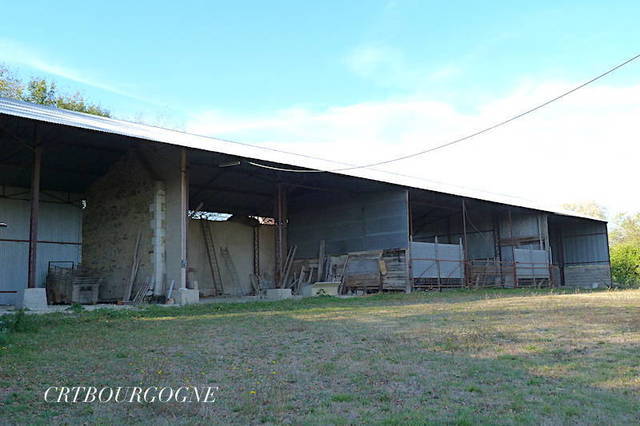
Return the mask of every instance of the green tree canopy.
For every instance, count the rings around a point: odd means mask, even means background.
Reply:
[[[627,243],[615,245],[611,248],[611,270],[613,281],[616,283],[626,287],[635,286],[640,284],[640,246]]]
[[[585,202],[573,203],[568,203],[561,205],[564,209],[592,217],[605,220],[606,218],[607,212],[605,207],[599,204],[594,201],[589,201]]]
[[[10,70],[6,67],[0,64],[0,96],[15,99],[22,99],[23,86],[20,80],[16,78]]]
[[[81,112],[106,117],[110,117],[110,112],[99,105],[88,101],[78,92],[72,95],[65,94],[59,92],[55,82],[47,80],[43,78],[35,77],[31,78],[26,84],[19,79],[7,67],[0,64],[0,96],[48,106],[52,106],[63,109]]]
[[[640,248],[640,213],[633,214],[635,215],[621,214],[617,215],[614,221],[615,225],[614,229],[610,234],[610,240],[612,245],[629,244],[634,246]]]

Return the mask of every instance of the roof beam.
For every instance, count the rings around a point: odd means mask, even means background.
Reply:
[[[266,193],[248,190],[244,190],[231,187],[215,186],[209,186],[203,185],[191,184],[189,188],[194,188],[199,190],[198,194],[204,192],[222,192],[242,194],[247,195],[251,195],[261,197],[266,197],[270,198],[274,197],[274,193]]]

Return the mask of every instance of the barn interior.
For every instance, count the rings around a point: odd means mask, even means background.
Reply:
[[[191,303],[207,297],[258,296],[270,289],[289,289],[295,294],[360,294],[377,291],[405,291],[459,287],[583,285],[611,282],[605,223],[449,194],[334,173],[293,173],[276,170],[283,164],[165,143],[92,128],[47,121],[47,117],[33,119],[1,114],[0,119],[0,221],[7,224],[0,233],[0,304],[19,304],[24,288],[46,289],[47,303],[132,303],[144,301]],[[86,115],[66,112],[72,124],[85,119]]]
[[[91,301],[114,302],[130,300],[146,288],[158,299],[178,290],[181,279],[185,288],[196,291],[200,297],[254,295],[266,289],[281,286],[285,267],[289,267],[291,279],[301,271],[294,270],[292,250],[299,250],[295,256],[297,269],[302,258],[317,257],[319,241],[327,242],[327,256],[386,246],[393,243],[377,237],[372,246],[364,221],[355,217],[363,206],[379,193],[388,193],[394,185],[326,173],[294,175],[249,165],[246,159],[219,153],[184,148],[121,135],[16,117],[0,116],[0,141],[3,154],[0,160],[2,220],[9,225],[1,231],[2,259],[2,304],[13,304],[27,281],[37,288],[74,279],[92,290]],[[325,218],[316,214],[324,208],[333,209],[336,219],[341,213],[342,203],[355,212],[350,219],[323,229]],[[70,302],[72,290],[49,294],[49,303]],[[352,225],[356,230],[350,241],[339,242],[342,232]],[[36,214],[32,214],[34,189],[38,200]],[[30,246],[36,245],[36,256],[32,266]],[[405,226],[394,232],[406,235]],[[289,231],[295,248],[289,248]],[[393,198],[383,202],[392,208]],[[32,244],[34,226],[37,232]]]
[[[605,222],[450,195],[424,191],[410,191],[411,217],[411,255],[415,266],[412,270],[413,288],[478,287],[536,287],[559,286],[588,287],[611,284],[607,229]]]

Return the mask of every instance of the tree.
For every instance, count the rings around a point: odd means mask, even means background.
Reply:
[[[15,99],[22,99],[23,86],[19,79],[15,77],[13,73],[6,67],[0,64],[0,96]]]
[[[26,88],[26,92],[22,95],[22,100],[33,103],[44,105],[55,105],[56,101],[56,86],[54,82],[50,83],[43,79],[39,78],[32,78],[29,82]]]
[[[627,243],[615,245],[611,248],[611,271],[614,282],[622,286],[627,287],[636,286],[640,284],[640,246],[632,244]]]
[[[0,96],[29,102],[44,105],[106,117],[110,117],[110,112],[99,105],[89,102],[78,92],[72,95],[58,93],[56,82],[37,77],[31,78],[26,85],[18,78],[7,67],[0,64]]]
[[[636,213],[635,215],[621,214],[617,215],[614,221],[615,226],[613,231],[610,234],[610,241],[613,246],[617,245],[628,244],[640,248],[640,213]]]
[[[599,204],[594,201],[586,201],[588,202],[572,203],[568,203],[561,205],[564,209],[568,210],[584,215],[600,219],[605,220],[607,215],[606,208]]]
[[[95,104],[91,104],[86,101],[80,93],[76,92],[73,96],[60,96],[56,98],[55,104],[58,108],[86,113],[106,117],[110,117],[110,112]]]

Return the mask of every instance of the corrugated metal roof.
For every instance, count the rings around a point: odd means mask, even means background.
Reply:
[[[0,114],[25,118],[33,120],[137,138],[258,160],[277,163],[289,166],[328,171],[352,165],[336,161],[327,160],[265,147],[224,140],[115,119],[102,117],[4,98],[0,98]],[[560,209],[556,207],[516,197],[475,190],[407,175],[385,171],[374,168],[357,169],[331,172],[333,173],[384,182],[412,188],[434,191],[504,204],[549,212],[568,216],[599,220],[591,217]]]

